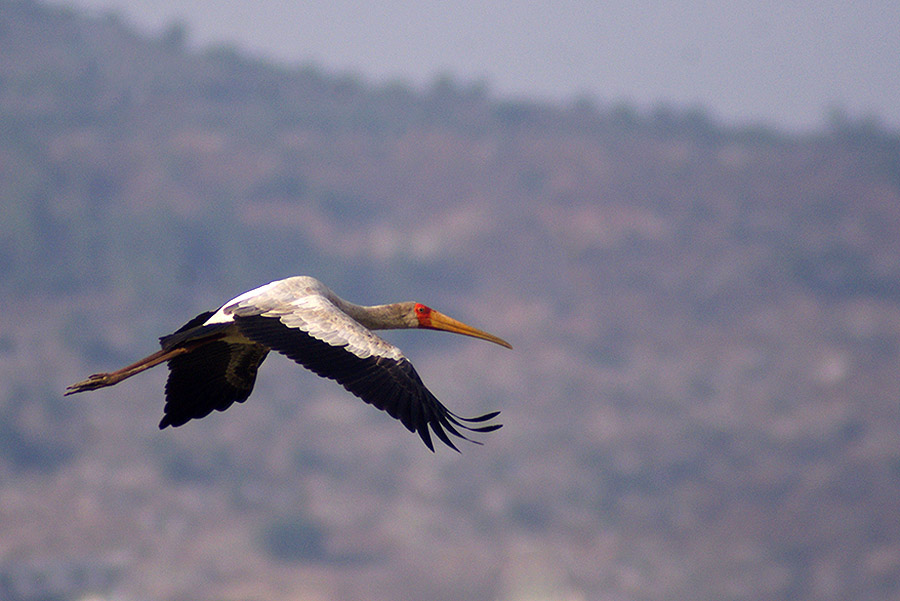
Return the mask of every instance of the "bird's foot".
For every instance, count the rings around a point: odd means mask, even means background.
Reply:
[[[68,395],[85,391],[98,389],[116,383],[110,379],[111,374],[107,373],[98,373],[90,376],[86,379],[67,387],[66,391],[63,395]]]

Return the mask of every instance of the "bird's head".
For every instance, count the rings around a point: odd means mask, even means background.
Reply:
[[[413,327],[446,331],[465,335],[486,340],[511,349],[512,347],[509,343],[498,337],[468,325],[441,313],[421,303],[414,303],[412,308],[414,320]]]

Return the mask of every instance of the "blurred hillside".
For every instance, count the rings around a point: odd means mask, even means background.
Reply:
[[[440,78],[428,90],[260,62],[230,47],[195,50],[179,24],[151,39],[111,15],[91,17],[29,1],[0,0],[0,401],[0,599],[233,600],[637,600],[660,599],[883,600],[900,598],[900,260],[900,134],[836,112],[830,130],[795,138],[758,126],[726,126],[703,111],[662,106],[648,114],[583,98],[564,106],[495,99],[486,86]],[[64,386],[93,372],[116,368],[155,350],[155,340],[195,315],[267,280],[299,274],[315,275],[346,299],[362,303],[416,299],[512,341],[514,352],[446,334],[390,332],[439,398],[463,416],[501,408],[505,428],[456,453],[442,449],[433,455],[394,421],[277,356],[267,360],[250,401],[176,430],[158,431],[165,377],[162,367],[108,390],[63,399]]]

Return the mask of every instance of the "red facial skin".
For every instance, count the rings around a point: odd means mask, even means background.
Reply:
[[[432,328],[431,321],[431,315],[432,309],[425,305],[418,303],[415,306],[415,314],[419,322],[419,327],[426,328]]]

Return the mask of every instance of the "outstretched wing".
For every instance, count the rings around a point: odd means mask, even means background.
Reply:
[[[232,317],[240,332],[249,339],[283,354],[321,376],[335,380],[359,398],[396,418],[409,430],[418,434],[429,449],[434,450],[429,430],[450,447],[457,450],[447,433],[470,441],[459,429],[485,433],[497,429],[499,425],[476,425],[497,416],[496,412],[473,418],[463,418],[449,411],[425,386],[411,364],[396,347],[377,336],[347,315],[325,297],[312,295],[284,303],[255,304],[252,298],[224,309]]]
[[[236,402],[243,402],[248,398],[253,388],[259,366],[268,354],[268,348],[255,343],[239,343],[217,340],[204,344],[189,352],[174,357],[168,361],[169,375],[166,386],[166,400],[163,417],[159,425],[160,428],[180,426],[192,419],[198,419],[206,416],[214,410],[223,411]]]

